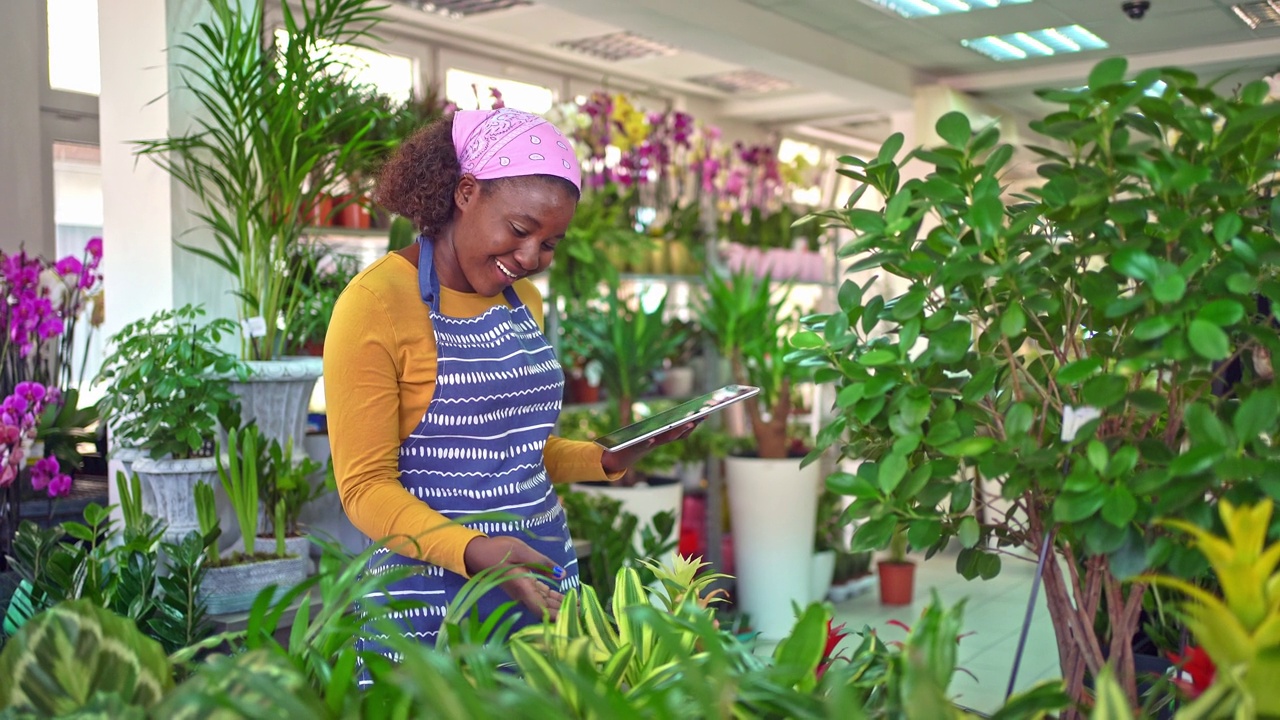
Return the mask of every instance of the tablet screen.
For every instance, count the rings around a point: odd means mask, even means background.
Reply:
[[[759,388],[745,385],[728,385],[710,393],[688,401],[635,423],[597,438],[594,442],[609,450],[618,450],[635,444],[673,428],[709,415],[729,405],[760,393]]]

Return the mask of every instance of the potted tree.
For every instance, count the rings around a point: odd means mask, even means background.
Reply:
[[[888,546],[888,555],[877,563],[880,597],[881,603],[885,605],[910,605],[914,597],[914,584],[915,564],[907,558],[908,542],[905,528],[900,527],[893,533]]]
[[[236,325],[227,318],[205,321],[201,306],[187,305],[177,309],[161,311],[125,326],[110,339],[108,352],[95,383],[106,388],[98,408],[119,445],[139,448],[146,456],[133,461],[131,470],[142,478],[144,512],[167,523],[166,538],[177,541],[199,527],[194,504],[194,484],[214,478],[216,470],[215,448],[219,427],[235,427],[238,423],[238,398],[231,390],[228,377],[245,377],[246,369],[235,356],[218,349],[222,338],[236,334]]]
[[[258,423],[269,437],[301,444],[311,390],[322,369],[319,360],[285,361],[280,359],[306,296],[302,274],[285,272],[321,198],[350,183],[342,171],[388,149],[390,142],[367,134],[388,112],[369,93],[353,92],[346,77],[349,65],[340,48],[365,42],[378,19],[377,8],[367,0],[305,0],[298,16],[291,5],[280,6],[288,41],[263,44],[264,0],[245,10],[230,0],[210,0],[211,19],[183,33],[174,51],[182,54],[180,80],[192,94],[198,112],[191,128],[182,134],[139,143],[138,153],[151,159],[197,196],[197,216],[213,232],[213,248],[183,244],[184,248],[215,263],[232,276],[238,312],[241,359],[250,362],[253,385],[237,377],[236,392],[241,395],[244,418]]]
[[[761,387],[759,395],[744,401],[754,441],[754,456],[732,455],[725,459],[725,476],[728,492],[738,590],[737,599],[764,637],[781,638],[794,620],[793,604],[806,602],[811,591],[813,543],[820,477],[818,465],[801,466],[801,456],[792,456],[793,442],[789,432],[793,383],[804,376],[804,368],[785,362],[789,322],[783,313],[790,287],[775,285],[768,276],[758,279],[741,270],[725,278],[708,273],[706,294],[701,303],[699,315],[704,328],[728,363],[733,382]]]
[[[904,139],[894,135],[870,161],[847,158],[845,172],[864,184],[843,208],[822,215],[857,235],[846,248],[854,273],[881,269],[902,278],[905,291],[886,298],[873,293],[871,281],[845,280],[836,312],[815,318],[793,340],[796,362],[819,362],[818,378],[836,381],[838,414],[818,439],[863,462],[856,472],[831,475],[827,486],[852,497],[849,517],[863,519],[854,536],[855,548],[881,548],[903,524],[912,547],[934,549],[956,537],[962,547],[957,567],[969,578],[999,573],[1003,548],[1023,548],[1038,558],[1066,690],[1084,703],[1086,682],[1110,662],[1130,708],[1138,705],[1132,645],[1147,588],[1146,571],[1194,579],[1204,568],[1203,559],[1161,529],[1166,517],[1209,528],[1217,501],[1266,496],[1280,467],[1272,443],[1280,427],[1271,357],[1280,348],[1269,304],[1280,300],[1275,272],[1274,167],[1280,152],[1280,105],[1268,99],[1267,83],[1255,82],[1225,96],[1182,70],[1150,70],[1129,78],[1123,59],[1098,63],[1084,88],[1042,94],[1061,108],[1031,125],[1055,146],[1038,148],[1042,183],[1013,200],[1002,194],[1001,175],[1015,153],[994,126],[974,131],[964,114],[947,113],[935,125],[944,145],[899,156]],[[856,208],[857,201],[872,190],[886,199],[882,210]],[[904,181],[902,165],[921,162],[929,172]],[[973,513],[975,491],[982,492],[989,512]]]

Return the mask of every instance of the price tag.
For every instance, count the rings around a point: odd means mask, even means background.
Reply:
[[[1064,404],[1061,436],[1062,442],[1073,442],[1080,428],[1085,424],[1101,417],[1101,409],[1087,406],[1077,407]]]
[[[267,327],[265,319],[260,316],[255,316],[242,321],[242,326],[245,332],[249,337],[254,338],[265,337],[267,333]]]

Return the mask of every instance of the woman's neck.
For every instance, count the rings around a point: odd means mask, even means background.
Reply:
[[[436,237],[431,239],[429,244],[433,254],[433,262],[441,285],[452,290],[461,291],[466,285],[465,280],[461,276],[461,271],[456,256],[451,228],[446,228]],[[419,261],[421,249],[424,243],[417,242],[395,251],[411,263],[415,268],[419,266]]]

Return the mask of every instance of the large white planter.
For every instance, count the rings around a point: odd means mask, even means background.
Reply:
[[[815,552],[812,557],[811,598],[811,602],[821,602],[825,601],[832,587],[836,561],[836,553],[833,549]]]
[[[218,488],[217,458],[173,459],[154,460],[144,457],[132,462],[132,470],[139,476],[142,491],[144,512],[166,522],[165,540],[178,541],[190,532],[200,530],[195,501],[195,487],[198,482],[205,482]]]
[[[775,460],[732,457],[726,459],[726,480],[732,526],[738,608],[749,616],[751,626],[765,640],[778,640],[788,635],[797,620],[793,605],[806,606],[811,600],[812,591],[813,549],[820,470],[817,462],[801,470],[800,459]]]
[[[607,497],[621,502],[623,511],[636,516],[638,521],[633,537],[633,545],[639,553],[643,549],[641,539],[643,530],[656,515],[664,511],[672,511],[675,516],[671,539],[678,541],[683,501],[683,487],[678,483],[671,483],[656,485],[642,483],[630,487],[610,486],[578,485],[575,489],[586,493]]]
[[[231,381],[231,389],[241,400],[241,423],[254,422],[268,440],[277,440],[283,445],[290,437],[298,453],[302,452],[306,429],[307,412],[315,383],[324,371],[321,358],[305,357],[268,361],[247,361],[251,375],[247,382]]]
[[[273,601],[306,578],[308,560],[304,557],[290,557],[208,569],[198,595],[204,602],[209,613],[218,614],[242,612],[250,608],[261,591],[272,584],[276,586]]]

